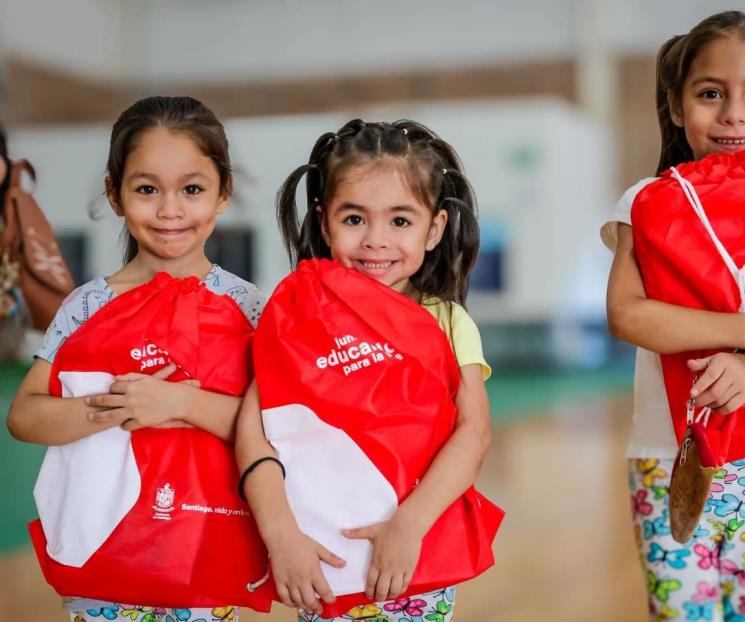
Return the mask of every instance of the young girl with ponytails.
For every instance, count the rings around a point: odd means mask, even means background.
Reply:
[[[661,133],[661,154],[655,177],[641,180],[624,194],[601,232],[604,243],[615,252],[607,293],[608,324],[614,335],[637,346],[632,434],[627,452],[635,529],[648,589],[650,620],[745,620],[745,521],[739,507],[745,493],[742,457],[732,444],[711,445],[721,449],[721,458],[701,456],[718,464],[701,517],[687,542],[676,541],[671,534],[669,485],[674,468],[686,467],[689,446],[683,437],[692,428],[704,435],[698,439],[736,439],[741,425],[735,412],[745,404],[745,357],[736,350],[745,347],[745,316],[735,312],[743,301],[742,282],[733,283],[745,256],[740,217],[720,218],[718,200],[740,175],[745,139],[745,13],[729,11],[706,18],[685,35],[673,37],[660,48],[657,69],[657,108]]]
[[[321,544],[298,525],[308,517],[295,515],[288,498],[297,469],[287,462],[278,437],[275,448],[265,440],[259,408],[260,393],[267,437],[275,427],[266,407],[267,395],[258,368],[264,365],[257,359],[257,380],[248,393],[239,418],[236,445],[239,467],[245,472],[241,483],[268,549],[277,595],[286,605],[300,609],[301,622],[360,619],[391,622],[426,618],[447,621],[453,617],[454,590],[450,584],[434,584],[427,592],[410,594],[409,585],[422,571],[417,561],[446,543],[435,529],[425,537],[455,502],[471,489],[490,443],[490,419],[485,384],[491,371],[483,356],[479,330],[464,308],[469,275],[477,254],[479,238],[475,197],[454,149],[424,125],[411,121],[376,123],[354,120],[316,140],[308,162],[291,173],[278,194],[278,220],[293,265],[297,270],[287,282],[310,283],[305,291],[315,305],[337,309],[331,298],[346,302],[341,313],[364,314],[364,328],[382,323],[381,333],[403,331],[404,317],[413,316],[429,333],[399,336],[399,341],[385,344],[377,361],[390,358],[395,365],[397,343],[446,338],[442,360],[454,356],[457,389],[454,398],[454,425],[446,431],[430,463],[393,504],[385,519],[371,524],[351,524],[340,518],[342,538],[371,542],[371,555],[361,574],[364,594],[336,599],[328,578],[343,570],[347,561],[333,551],[337,544]],[[329,397],[327,408],[339,421],[364,415],[351,413],[367,406],[351,399],[346,403],[343,389],[377,372],[359,362],[367,345],[350,336],[336,340],[330,356],[313,359],[312,370],[300,372],[305,384],[319,383],[316,393],[324,393],[323,380],[343,366],[342,391]],[[354,470],[355,461],[331,450],[312,457],[309,470],[330,459],[339,465],[318,488],[343,484],[345,470]],[[481,552],[486,560],[476,573],[491,564],[491,541],[502,512],[480,497],[473,512],[493,512],[485,522]],[[255,355],[262,353],[262,331],[269,330],[276,316],[279,329],[287,319],[272,308],[276,299],[294,304],[300,294],[285,294],[282,283],[275,293],[257,334]],[[413,421],[394,435],[398,441],[418,442],[418,429]],[[296,201],[297,185],[306,178],[307,211],[299,216]],[[364,452],[375,462],[388,455],[387,446],[368,440],[375,449]],[[385,382],[373,380],[365,402],[379,398]],[[401,315],[386,316],[388,305],[400,305]],[[326,321],[334,323],[342,316],[330,311]],[[350,419],[351,435],[364,436]],[[322,334],[321,325],[308,323],[308,329]],[[295,339],[295,329],[287,328],[287,339]],[[315,429],[326,433],[328,426],[318,425]],[[287,491],[282,483],[286,465]],[[358,298],[344,293],[362,291]],[[280,381],[293,383],[292,374]],[[312,495],[312,480],[305,488]],[[359,481],[360,493],[368,488]]]

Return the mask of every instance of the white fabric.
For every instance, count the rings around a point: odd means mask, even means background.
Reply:
[[[140,478],[131,444],[131,434],[117,426],[62,446],[52,446],[47,449],[34,490],[34,497],[47,542],[47,551],[50,557],[61,564],[77,567],[82,566],[103,543],[134,505],[140,493]],[[62,397],[76,397],[107,393],[114,377],[105,372],[61,372],[59,376],[62,386]]]
[[[737,286],[740,296],[740,301],[739,312],[745,312],[745,268],[738,268],[731,256],[725,248],[714,231],[699,198],[694,186],[672,166],[671,171],[673,177],[681,186],[692,208],[701,221]]]
[[[677,451],[677,444],[671,419],[659,354],[637,347],[634,382],[634,399],[632,429],[626,456],[630,458],[675,458]],[[611,251],[615,251],[617,240],[617,232],[619,223],[631,226],[631,208],[638,193],[646,186],[658,178],[652,177],[643,179],[626,191],[612,211],[608,221],[601,228],[601,239]]]
[[[262,414],[266,436],[288,471],[285,484],[289,502],[301,530],[347,562],[346,566],[339,569],[323,564],[324,575],[336,596],[364,591],[366,576],[373,548],[368,540],[351,540],[341,535],[340,529],[366,526],[391,518],[398,506],[395,490],[361,449],[345,432],[322,421],[312,410],[299,403],[264,410]]]

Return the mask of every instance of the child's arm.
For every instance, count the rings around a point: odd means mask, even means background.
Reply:
[[[202,390],[195,381],[171,382],[164,380],[176,370],[176,366],[172,364],[152,375],[133,373],[117,376],[108,393],[89,397],[87,403],[98,410],[90,413],[91,421],[99,423],[117,422],[130,431],[142,427],[157,427],[171,421],[180,421],[205,430],[231,443],[235,435],[235,423],[241,402],[241,398]]]
[[[286,497],[284,483],[279,465],[268,461],[260,464],[245,480],[243,490],[260,533],[269,551],[272,573],[279,597],[285,605],[320,614],[322,609],[318,597],[328,603],[334,602],[335,598],[321,570],[320,560],[334,567],[342,567],[346,563],[317,542],[300,531]],[[241,472],[260,458],[275,455],[274,449],[266,440],[262,424],[257,384],[253,382],[243,401],[236,427],[236,458]]]
[[[63,445],[100,431],[119,425],[121,421],[113,419],[105,422],[92,422],[88,416],[92,408],[85,403],[85,398],[63,398],[50,396],[48,390],[49,379],[52,365],[43,359],[37,359],[25,377],[13,400],[8,413],[7,426],[12,436],[19,440],[47,445]]]
[[[456,397],[457,417],[453,434],[442,447],[419,484],[404,501],[390,520],[367,527],[343,530],[346,537],[370,539],[373,544],[373,555],[367,578],[366,595],[379,601],[394,598],[407,590],[419,557],[422,540],[439,516],[475,481],[491,441],[491,432],[488,401],[480,363],[461,366],[461,384]]]
[[[610,274],[607,292],[607,309],[608,323],[611,333],[618,338],[649,350],[660,353],[670,353],[711,348],[745,348],[745,314],[706,311],[665,303],[647,298],[634,252],[631,226],[618,223],[618,241]]]

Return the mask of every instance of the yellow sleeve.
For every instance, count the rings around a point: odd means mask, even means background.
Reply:
[[[491,376],[492,369],[485,360],[479,330],[472,318],[462,306],[454,302],[448,303],[435,298],[426,300],[422,305],[436,320],[445,334],[454,352],[459,367],[471,364],[481,364],[484,381]]]
[[[481,364],[483,377],[486,381],[491,375],[492,369],[485,360],[479,329],[474,321],[463,307],[454,303],[452,305],[451,332],[446,330],[459,366],[464,366],[470,364]]]

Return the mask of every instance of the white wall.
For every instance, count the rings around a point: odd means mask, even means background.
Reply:
[[[545,99],[490,102],[391,106],[364,114],[369,119],[413,118],[430,125],[458,150],[479,198],[482,221],[497,220],[503,224],[508,234],[506,290],[503,295],[473,296],[470,307],[477,319],[547,319],[559,312],[573,316],[602,317],[608,257],[599,244],[598,229],[602,208],[611,205],[609,141],[604,132],[566,103]],[[222,223],[246,223],[257,230],[257,283],[269,292],[289,269],[277,230],[274,209],[274,195],[288,173],[307,160],[311,146],[322,132],[337,129],[347,118],[340,114],[231,120],[226,123],[234,166],[250,173],[251,183],[238,180],[237,191],[241,205],[233,205],[223,217]],[[30,158],[40,174],[36,196],[58,230],[85,229],[93,240],[90,274],[109,274],[118,268],[121,253],[116,243],[121,226],[102,201],[98,202],[105,217],[95,224],[87,218],[87,205],[101,193],[109,129],[101,126],[55,129],[21,129],[10,137],[13,156]]]
[[[132,42],[132,35],[137,29],[130,29],[129,18],[135,15],[124,0],[65,0],[61,3],[48,0],[3,0],[0,4],[0,52],[50,66],[70,73],[88,76],[107,81],[115,81],[123,77],[123,68],[131,66],[132,59],[128,55]]]
[[[79,73],[114,81],[177,82],[270,79],[365,71],[394,71],[401,68],[452,66],[574,56],[578,49],[579,28],[586,28],[582,15],[592,3],[603,2],[613,50],[653,54],[670,35],[685,32],[706,15],[729,8],[744,8],[741,3],[718,0],[624,0],[460,0],[377,0],[373,2],[272,0],[211,0],[205,3],[188,0],[5,0],[0,5],[0,41],[8,54],[29,58]]]

